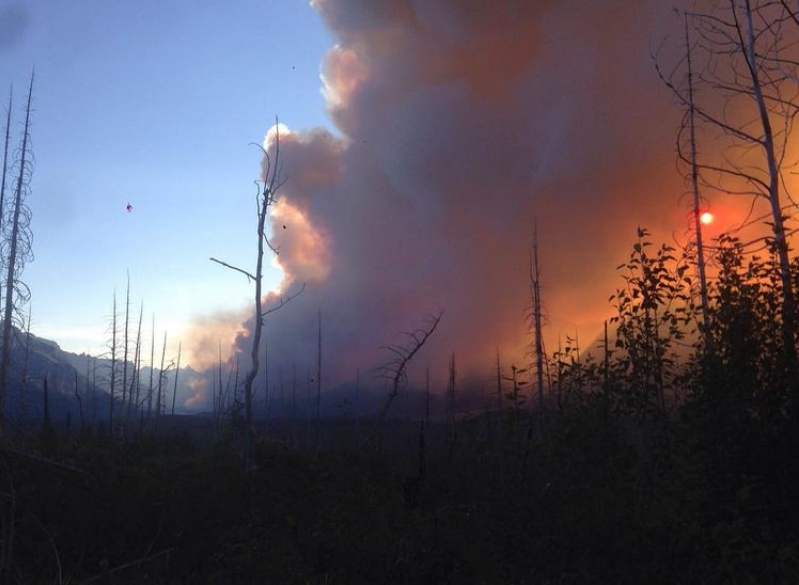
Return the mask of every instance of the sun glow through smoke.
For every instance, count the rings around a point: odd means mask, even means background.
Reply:
[[[550,315],[546,335],[578,330],[583,340],[598,334],[608,309],[601,299],[615,286],[614,259],[625,250],[637,219],[644,216],[655,237],[672,232],[673,198],[681,180],[664,160],[672,161],[673,127],[660,122],[679,116],[652,75],[649,61],[629,51],[612,49],[620,34],[645,46],[652,31],[639,27],[595,27],[608,8],[547,0],[533,7],[529,0],[513,0],[514,10],[489,12],[487,2],[393,0],[389,2],[313,0],[338,44],[327,54],[322,70],[322,89],[333,130],[272,127],[263,144],[274,162],[279,131],[280,178],[285,179],[269,218],[269,240],[279,254],[264,259],[279,268],[264,292],[267,309],[306,284],[302,298],[268,318],[270,376],[296,363],[303,371],[318,340],[317,310],[321,308],[325,324],[325,386],[332,387],[386,359],[380,348],[438,306],[447,312],[444,324],[424,353],[434,372],[457,351],[460,376],[480,375],[498,346],[504,362],[524,358],[527,328],[519,318],[528,285],[524,271],[516,269],[528,259],[530,217],[537,217]],[[636,19],[654,23],[672,16],[653,0],[635,4]],[[232,329],[251,331],[254,321],[249,304],[230,318],[241,318]],[[207,359],[218,361],[219,335],[205,337]],[[629,157],[636,158],[635,172],[607,173]],[[577,246],[562,246],[568,240],[597,251],[596,261],[587,262]],[[618,70],[636,70],[642,65],[649,79],[617,75]],[[249,347],[242,336],[234,349],[246,363]],[[598,214],[613,228],[596,230]],[[492,185],[491,206],[486,206],[486,184]],[[627,10],[630,4],[612,0],[609,5]],[[727,208],[714,226],[728,223]],[[497,80],[496,64],[502,64],[503,79]]]
[[[700,218],[700,222],[704,225],[708,225],[714,222],[714,215],[709,212],[705,212],[701,214]]]

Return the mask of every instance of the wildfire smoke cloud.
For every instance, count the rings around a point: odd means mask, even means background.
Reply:
[[[324,93],[337,134],[321,129],[280,134],[280,154],[287,180],[272,216],[272,231],[286,290],[293,284],[308,283],[302,298],[268,317],[266,325],[272,371],[289,363],[313,364],[318,310],[322,310],[325,383],[335,384],[380,363],[385,357],[381,347],[398,341],[400,332],[414,329],[429,314],[441,308],[447,313],[423,358],[443,370],[453,350],[463,371],[488,372],[497,348],[519,364],[530,338],[524,316],[529,300],[529,265],[532,222],[537,218],[549,338],[581,328],[583,339],[598,331],[609,309],[605,302],[615,285],[613,269],[625,256],[637,224],[666,235],[685,218],[676,201],[684,189],[674,167],[674,137],[680,114],[657,78],[650,57],[651,40],[674,24],[669,7],[658,1],[585,3],[569,1],[417,0],[314,0],[312,4],[339,40],[323,64]]]

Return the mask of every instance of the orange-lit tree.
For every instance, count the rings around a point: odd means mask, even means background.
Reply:
[[[785,201],[790,199],[785,176],[791,167],[789,143],[795,118],[799,110],[799,91],[795,82],[799,68],[799,28],[787,3],[767,0],[715,0],[708,3],[705,10],[684,13],[697,42],[689,48],[689,54],[698,71],[686,85],[682,73],[688,66],[688,60],[681,61],[670,74],[658,67],[661,77],[718,148],[717,154],[698,163],[690,150],[681,150],[682,159],[695,167],[699,183],[720,193],[743,195],[765,203],[768,211],[760,220],[770,227],[770,235],[754,240],[751,244],[767,248],[777,258],[776,269],[781,282],[780,351],[784,364],[786,384],[795,392],[799,392],[799,370],[796,353],[797,311],[795,286],[792,282]]]

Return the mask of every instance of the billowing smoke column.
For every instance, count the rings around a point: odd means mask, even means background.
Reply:
[[[321,129],[280,134],[286,184],[272,218],[273,244],[280,250],[278,261],[286,276],[284,295],[306,282],[305,293],[266,319],[270,380],[299,371],[304,382],[315,376],[318,310],[322,317],[324,387],[328,387],[368,371],[389,356],[381,346],[404,341],[401,333],[422,326],[426,316],[440,309],[446,311],[439,330],[417,359],[416,374],[429,364],[442,385],[450,352],[455,352],[460,374],[488,380],[498,346],[506,363],[522,363],[530,337],[524,309],[530,305],[529,266],[532,221],[537,218],[549,350],[561,333],[590,341],[612,310],[605,301],[616,285],[615,266],[625,259],[639,224],[666,236],[685,228],[685,210],[677,204],[684,187],[674,167],[674,137],[680,114],[655,74],[650,55],[652,46],[676,21],[662,1],[608,0],[601,2],[506,0],[315,0],[311,2],[340,41],[328,54],[323,69],[324,92],[338,135]],[[249,348],[248,323],[236,342],[243,360]]]

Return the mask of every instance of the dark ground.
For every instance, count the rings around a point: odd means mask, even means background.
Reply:
[[[356,446],[354,424],[328,423],[326,446],[318,452],[296,443],[261,441],[256,452],[257,471],[248,478],[233,435],[198,446],[198,428],[164,431],[160,437],[114,442],[97,430],[70,437],[54,434],[17,444],[0,456],[4,583],[719,583],[787,583],[799,581],[798,489],[795,441],[753,434],[711,441],[703,427],[690,421],[636,423],[587,410],[552,414],[543,429],[507,415],[501,420],[495,413],[460,422],[453,433],[434,425],[421,444],[419,423],[394,423],[381,437],[382,448]],[[20,453],[38,453],[44,461]]]

